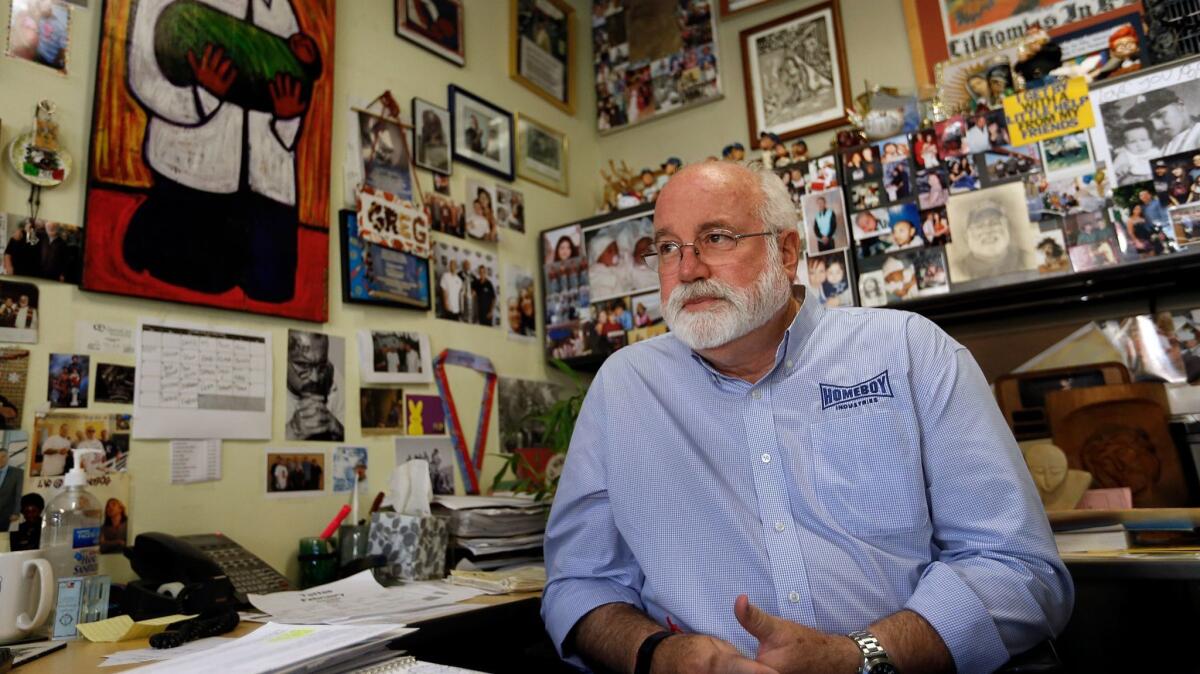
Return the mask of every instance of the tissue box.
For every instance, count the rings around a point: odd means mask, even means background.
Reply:
[[[449,527],[447,519],[430,515],[412,515],[389,512],[377,512],[372,515],[369,539],[369,555],[382,555],[388,560],[385,568],[395,578],[405,580],[441,579],[445,577],[446,556],[449,542]]]

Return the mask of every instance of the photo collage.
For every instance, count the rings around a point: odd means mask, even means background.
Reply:
[[[831,154],[811,159],[793,159],[788,153],[780,152],[772,160],[772,169],[785,184],[796,208],[797,222],[805,252],[797,271],[797,283],[806,284],[816,292],[823,305],[830,306],[854,306],[853,294],[849,285],[851,275],[846,258],[850,240],[844,208],[843,190],[838,173],[836,156]]]

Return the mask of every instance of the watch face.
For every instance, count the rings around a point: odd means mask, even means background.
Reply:
[[[873,666],[868,670],[868,674],[899,674],[899,670],[890,663],[880,663]]]

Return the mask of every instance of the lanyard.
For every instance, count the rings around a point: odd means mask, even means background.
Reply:
[[[479,474],[482,468],[484,453],[497,379],[496,371],[490,360],[485,357],[459,350],[445,349],[437,357],[434,364],[436,381],[446,417],[449,421],[448,430],[459,459],[459,469],[468,494],[479,494]],[[454,400],[450,391],[445,369],[446,363],[468,368],[484,374],[486,378],[475,440],[474,457],[469,452]]]

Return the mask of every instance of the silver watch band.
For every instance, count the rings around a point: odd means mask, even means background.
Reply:
[[[875,665],[881,663],[890,663],[886,650],[881,646],[877,637],[869,631],[861,630],[847,635],[858,647],[863,655],[863,662],[860,671],[867,672]]]

